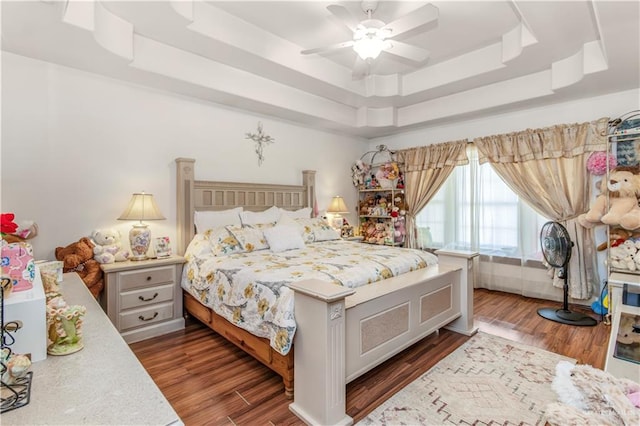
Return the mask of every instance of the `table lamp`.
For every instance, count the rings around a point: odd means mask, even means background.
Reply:
[[[343,224],[342,214],[348,214],[349,212],[344,201],[342,197],[338,196],[334,196],[326,212],[333,215],[332,226],[336,229],[341,229]]]
[[[151,233],[147,225],[141,221],[146,220],[162,220],[166,218],[159,211],[152,194],[142,193],[134,193],[128,205],[122,214],[118,218],[118,220],[138,220],[139,223],[134,224],[129,234],[130,247],[132,252],[131,260],[143,260],[147,258],[147,254],[151,239]]]

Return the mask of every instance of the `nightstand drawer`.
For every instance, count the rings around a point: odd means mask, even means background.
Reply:
[[[168,284],[156,287],[146,288],[120,293],[120,309],[122,310],[131,308],[147,306],[156,303],[173,300],[175,284]]]
[[[173,302],[158,304],[144,308],[120,313],[120,332],[136,327],[146,326],[151,324],[173,318]]]
[[[145,287],[160,284],[169,283],[173,283],[175,279],[175,267],[171,266],[164,266],[166,267],[148,268],[143,270],[120,272],[120,291],[141,287]]]

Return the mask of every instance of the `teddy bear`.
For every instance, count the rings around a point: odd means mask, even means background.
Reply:
[[[94,297],[97,299],[104,286],[103,273],[98,262],[93,257],[93,244],[88,237],[83,237],[78,241],[70,244],[64,247],[56,247],[55,254],[56,259],[63,262],[63,272],[75,272],[79,275]]]
[[[130,254],[127,250],[122,250],[120,232],[114,229],[95,229],[91,235],[91,239],[94,245],[93,251],[95,260],[102,264],[106,264],[128,260]]]
[[[556,375],[551,386],[558,396],[558,402],[549,403],[545,408],[545,420],[550,426],[563,425],[627,425],[640,424],[640,410],[636,405],[640,391],[640,385],[628,379],[618,378],[599,369],[594,368],[588,365],[575,365],[568,361],[560,361],[556,366]]]
[[[400,193],[394,197],[394,206],[397,206],[402,213],[403,211],[402,215],[408,208],[404,198],[404,194]]]
[[[597,246],[597,251],[602,251],[610,247],[616,247],[623,243],[634,235],[631,231],[625,229],[620,227],[612,227],[609,231],[609,237],[608,241],[603,242]]]
[[[640,227],[640,207],[638,207],[638,195],[640,195],[640,179],[638,167],[618,167],[611,172],[606,185],[600,185],[601,194],[597,196],[595,202],[588,212],[581,214],[577,219],[579,224],[586,228],[590,228],[602,223],[610,225],[620,225],[622,228],[632,230]]]
[[[385,244],[385,243],[390,236],[390,234],[387,230],[385,224],[381,223],[376,223],[375,226],[375,233],[374,231],[376,245],[377,244],[381,244],[379,245]]]
[[[610,264],[612,268],[624,270],[635,271],[636,269],[636,264],[635,257],[637,253],[637,249],[633,240],[627,240],[616,247],[611,247],[609,252]]]

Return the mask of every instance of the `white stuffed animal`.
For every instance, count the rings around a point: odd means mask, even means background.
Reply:
[[[127,250],[122,250],[121,241],[121,236],[118,230],[114,229],[97,229],[92,232],[91,237],[94,247],[94,259],[99,263],[104,264],[117,262],[127,260],[130,254]]]
[[[556,367],[556,375],[551,386],[558,396],[558,401],[547,405],[545,409],[545,421],[552,426],[579,425],[599,426],[604,425],[640,425],[640,408],[637,407],[638,397],[640,393],[640,385],[628,379],[614,377],[610,374],[587,365],[574,365],[567,361],[560,361]]]
[[[636,271],[636,263],[633,255],[620,246],[617,247],[612,247],[610,250],[610,266],[616,269],[623,270]]]

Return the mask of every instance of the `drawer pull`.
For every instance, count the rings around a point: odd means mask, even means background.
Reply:
[[[143,296],[140,296],[138,297],[140,301],[146,302],[154,300],[159,294],[157,292],[150,298],[145,299]]]
[[[149,321],[154,319],[158,316],[158,312],[155,312],[153,316],[148,318],[144,318],[141,314],[138,318],[142,321]]]
[[[153,278],[151,276],[147,276],[146,281],[149,281]]]

